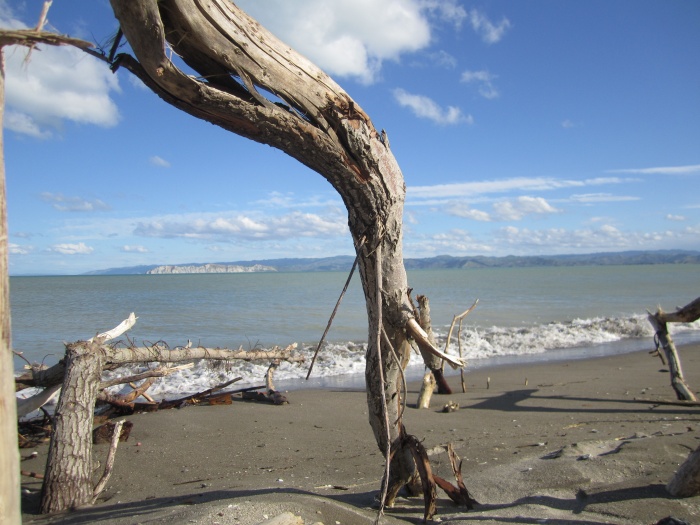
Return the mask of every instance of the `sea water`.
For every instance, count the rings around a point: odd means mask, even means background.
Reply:
[[[358,274],[353,277],[316,362],[310,382],[305,380],[307,369],[348,275],[341,272],[165,275],[10,277],[13,348],[28,361],[54,364],[64,355],[64,343],[88,338],[116,326],[133,311],[139,317],[135,327],[121,338],[127,344],[143,346],[159,343],[172,348],[187,345],[239,349],[283,347],[295,342],[308,359],[305,365],[282,364],[275,374],[278,388],[338,386],[362,387],[367,334],[366,309]],[[596,356],[654,348],[653,333],[645,312],[660,306],[668,312],[700,296],[700,265],[648,265],[429,270],[409,271],[409,283],[415,294],[428,296],[438,344],[443,349],[452,319],[478,301],[478,305],[463,321],[460,334],[461,351],[468,360],[468,369],[499,364]],[[154,397],[169,398],[200,391],[240,375],[240,386],[262,384],[267,364],[237,363],[222,368],[199,363],[194,368],[159,380],[149,391]],[[675,340],[680,344],[700,342],[700,322],[684,325],[670,325]],[[418,355],[412,359],[408,377],[419,378],[423,368]],[[460,350],[457,338],[453,337],[447,352],[455,354]],[[25,363],[17,357],[14,364],[18,371]]]

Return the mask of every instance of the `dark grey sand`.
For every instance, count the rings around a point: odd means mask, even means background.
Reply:
[[[691,451],[700,446],[700,407],[675,405],[669,375],[658,359],[644,352],[596,359],[514,366],[466,373],[468,392],[461,393],[458,376],[449,377],[456,395],[434,396],[431,410],[414,409],[419,387],[411,384],[404,421],[408,431],[421,439],[428,451],[452,441],[463,462],[464,483],[481,505],[473,512],[458,508],[439,490],[436,521],[469,523],[652,524],[669,515],[700,524],[700,497],[676,499],[667,496],[664,486]],[[37,494],[23,495],[24,524],[217,524],[255,524],[288,510],[303,517],[307,524],[319,521],[327,525],[372,523],[376,515],[373,505],[385,464],[368,425],[365,391],[302,390],[288,392],[289,405],[277,406],[239,401],[227,406],[196,406],[128,417],[135,424],[128,441],[119,445],[114,472],[103,498],[95,506],[59,516],[37,516]],[[382,523],[423,522],[422,498],[399,498],[394,508],[388,509]],[[691,386],[700,386],[700,347],[692,346],[681,349],[685,375]],[[434,471],[447,479],[452,479],[446,455],[438,452],[431,457]],[[23,462],[23,470],[42,471],[47,446],[41,446],[37,458]],[[442,414],[441,407],[450,400],[460,404],[460,411]],[[38,481],[24,477],[23,489],[39,490]],[[95,446],[95,456],[104,461],[107,445]],[[560,457],[544,459],[553,452]]]

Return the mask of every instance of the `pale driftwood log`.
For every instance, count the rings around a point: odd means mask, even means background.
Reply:
[[[675,392],[678,400],[697,401],[696,397],[686,382],[683,373],[680,358],[674,342],[668,330],[667,322],[692,322],[700,318],[700,297],[683,307],[671,313],[666,313],[659,307],[655,313],[649,312],[648,319],[652,325],[659,343],[665,354],[668,363],[671,380],[671,385]]]
[[[423,377],[417,403],[417,408],[422,409],[426,409],[430,408],[430,402],[436,386],[436,382],[433,373],[428,368]]]
[[[122,428],[124,424],[124,420],[118,420],[115,424],[109,450],[107,455],[104,473],[96,485],[93,491],[93,496],[92,503],[94,504],[99,496],[104,490],[111,476],[115,459],[117,449],[120,438]]]
[[[670,482],[666,485],[666,489],[673,497],[690,497],[700,495],[700,447],[698,447],[680,467]]]
[[[42,513],[50,513],[78,507],[89,504],[95,496],[91,481],[92,463],[92,427],[94,406],[99,392],[102,369],[109,365],[151,361],[168,362],[206,358],[213,359],[230,359],[238,357],[249,360],[277,358],[295,360],[304,359],[293,355],[296,344],[289,345],[285,350],[266,351],[260,350],[251,352],[201,348],[181,348],[172,350],[160,347],[136,348],[116,348],[104,344],[106,339],[117,337],[133,326],[137,317],[132,313],[129,318],[116,327],[87,341],[80,341],[67,345],[62,392],[55,410],[55,427],[50,442],[40,507]],[[234,382],[230,382],[189,398],[205,396]],[[46,377],[55,377],[59,374],[48,369]],[[62,363],[51,368],[63,367]],[[126,404],[121,400],[117,404]]]

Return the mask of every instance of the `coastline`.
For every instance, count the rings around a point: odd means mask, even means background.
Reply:
[[[451,441],[463,462],[462,470],[467,488],[481,505],[469,512],[458,508],[439,490],[437,519],[485,523],[558,521],[565,522],[633,524],[654,523],[669,515],[693,523],[700,517],[700,498],[672,499],[663,488],[689,453],[700,445],[700,407],[670,403],[675,397],[661,360],[645,351],[587,359],[531,363],[470,370],[465,374],[467,393],[461,393],[458,374],[447,377],[456,395],[434,396],[429,410],[414,409],[420,385],[410,382],[404,422],[408,432],[420,438],[427,449],[437,452],[430,459],[435,473],[451,480],[448,460],[438,447]],[[36,516],[37,494],[23,496],[23,523],[126,525],[136,523],[256,524],[287,510],[322,523],[372,523],[377,513],[371,508],[383,472],[383,460],[367,423],[365,389],[333,388],[289,391],[290,405],[276,406],[239,401],[227,406],[195,406],[127,417],[134,425],[129,441],[119,445],[112,479],[98,505],[61,516]],[[422,522],[423,500],[399,498],[395,507],[387,510],[383,523]],[[697,391],[700,380],[700,344],[679,348],[687,381]],[[40,446],[37,458],[21,463],[24,470],[42,471],[47,445]],[[443,414],[440,409],[448,400],[460,404],[460,410]],[[37,490],[39,481],[23,477],[23,489]],[[95,456],[103,462],[107,446],[96,445]],[[544,456],[562,451],[557,458],[543,460]]]

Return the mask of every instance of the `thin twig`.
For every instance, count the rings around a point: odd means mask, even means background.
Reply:
[[[345,284],[327,324],[326,328],[313,356],[306,378],[308,380],[312,371],[316,359],[321,347],[322,346],[329,331],[340,304],[347,290],[350,283],[358,262],[359,254],[355,259]]]

